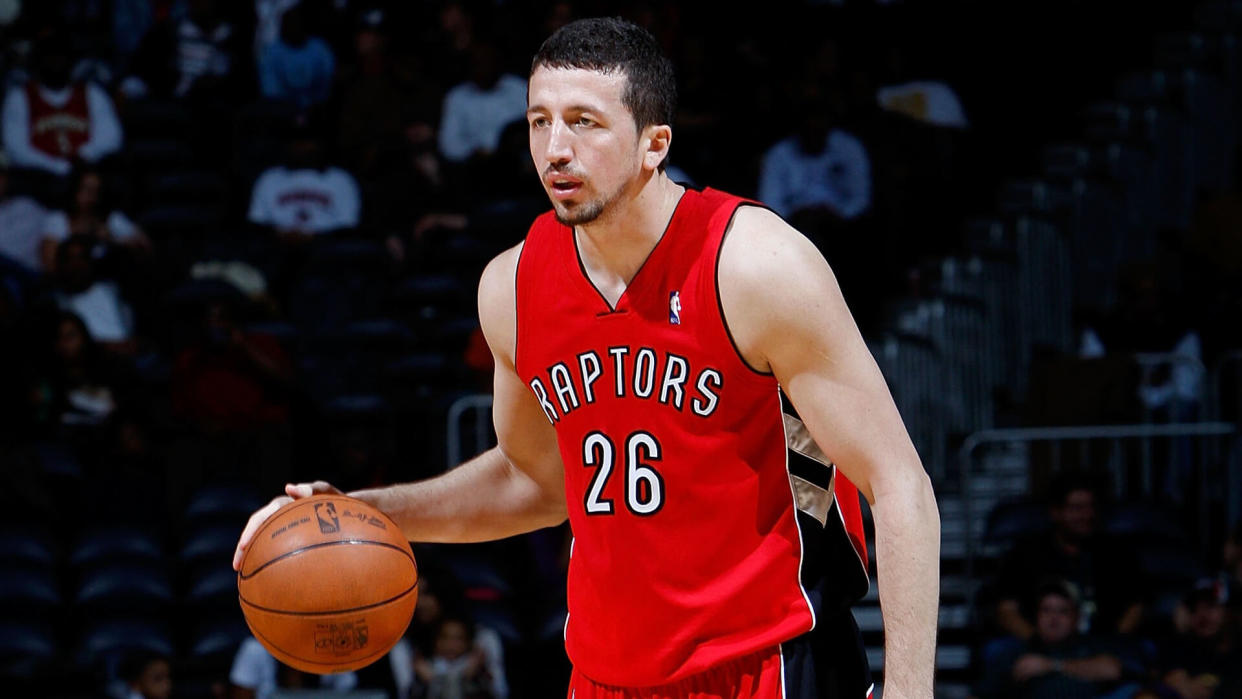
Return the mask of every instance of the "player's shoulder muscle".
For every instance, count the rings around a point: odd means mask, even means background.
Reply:
[[[800,324],[823,316],[822,304],[835,302],[841,295],[829,266],[817,248],[800,232],[769,209],[744,205],[736,213],[721,248],[718,273],[720,299],[726,320],[743,356],[755,368],[765,372],[769,369],[763,345],[767,339],[781,337],[791,324]]]
[[[516,342],[516,284],[517,266],[523,243],[519,244],[497,255],[485,268],[481,276],[478,291],[478,302],[480,322],[484,335],[494,355],[511,366]]]

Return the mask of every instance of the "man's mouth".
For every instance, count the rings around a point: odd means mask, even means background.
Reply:
[[[553,196],[560,198],[565,198],[571,196],[579,191],[582,187],[582,181],[576,178],[564,176],[551,176],[548,180]]]

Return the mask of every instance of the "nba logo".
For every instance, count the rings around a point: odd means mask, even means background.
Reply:
[[[681,305],[678,291],[670,291],[669,312],[669,323],[675,325],[680,325],[680,317]]]

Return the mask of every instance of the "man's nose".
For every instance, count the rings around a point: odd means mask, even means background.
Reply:
[[[570,162],[573,156],[571,144],[572,134],[564,123],[558,120],[551,125],[545,151],[545,157],[549,163],[562,164]]]

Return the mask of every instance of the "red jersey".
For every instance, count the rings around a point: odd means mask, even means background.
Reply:
[[[75,156],[79,148],[90,139],[90,116],[85,83],[76,83],[72,85],[69,99],[64,106],[57,107],[43,99],[35,82],[31,81],[26,84],[26,95],[29,108],[30,142],[36,149],[54,157],[69,158]]]
[[[778,384],[772,375],[755,371],[738,355],[722,316],[716,274],[719,249],[734,212],[745,200],[716,191],[687,189],[662,237],[613,308],[594,287],[580,261],[573,230],[557,222],[551,212],[535,220],[518,263],[516,368],[555,428],[564,465],[569,518],[574,537],[568,580],[567,651],[578,672],[602,684],[637,687],[668,683],[810,631],[823,596],[859,596],[867,589],[857,492],[841,481],[835,486],[852,494],[852,512],[831,505],[832,467],[825,465],[805,480],[792,473],[788,444],[802,438],[802,452],[818,452],[794,417],[784,415]],[[815,566],[820,578],[832,580],[828,593],[805,571],[806,542],[797,510],[841,533],[846,518],[857,528],[843,540],[849,556]],[[816,534],[814,555],[822,559],[822,535]]]

